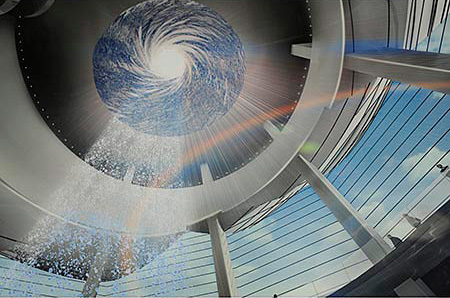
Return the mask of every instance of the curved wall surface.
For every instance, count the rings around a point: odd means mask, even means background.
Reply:
[[[43,211],[63,218],[68,209],[81,213],[91,213],[95,209],[108,219],[95,222],[85,222],[78,218],[78,224],[99,228],[152,235],[183,230],[186,226],[217,212],[232,210],[237,205],[255,196],[249,204],[255,204],[272,199],[284,191],[298,175],[293,169],[285,170],[315,126],[325,108],[331,105],[339,84],[343,60],[343,8],[339,3],[335,10],[325,10],[312,6],[312,12],[319,21],[313,28],[315,52],[303,93],[289,121],[281,132],[276,135],[272,144],[255,159],[234,173],[221,179],[195,187],[176,189],[145,188],[112,178],[97,172],[80,160],[52,133],[33,106],[32,101],[39,102],[39,98],[34,98],[33,87],[31,83],[23,81],[15,55],[17,49],[21,60],[20,51],[21,28],[11,19],[2,20],[3,62],[2,70],[9,73],[8,80],[2,80],[2,89],[5,93],[2,120],[3,131],[1,176],[4,182],[15,191],[31,202]],[[140,220],[129,219],[142,217],[143,213],[147,217],[155,219],[152,223]],[[341,44],[331,52],[327,48],[327,44]],[[164,218],[177,218],[169,225],[164,222]],[[326,20],[338,20],[342,25],[336,26]],[[18,40],[18,48],[15,48],[16,36]],[[14,37],[14,29],[17,33]],[[323,67],[326,62],[327,68]]]

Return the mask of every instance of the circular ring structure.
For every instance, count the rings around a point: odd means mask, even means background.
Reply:
[[[90,222],[82,217],[77,222],[97,228],[141,235],[159,235],[181,231],[215,213],[231,211],[242,203],[272,199],[289,185],[297,171],[285,171],[318,122],[326,102],[318,101],[317,90],[325,89],[307,83],[306,67],[310,63],[291,56],[289,52],[291,40],[280,39],[291,26],[287,23],[271,35],[248,32],[247,21],[236,22],[223,6],[220,11],[239,33],[246,50],[245,81],[241,94],[228,113],[203,130],[181,136],[158,136],[129,129],[118,132],[115,119],[107,118],[111,115],[97,96],[92,68],[92,56],[99,39],[114,21],[113,16],[122,13],[117,6],[117,14],[105,14],[91,2],[80,2],[79,14],[66,14],[74,19],[61,19],[54,9],[44,16],[49,22],[23,20],[16,32],[9,26],[4,38],[11,55],[2,57],[9,62],[10,78],[14,74],[15,84],[2,84],[9,100],[4,103],[6,112],[1,123],[13,123],[13,119],[20,119],[20,125],[7,125],[16,132],[10,135],[18,139],[8,141],[4,161],[22,160],[26,167],[15,167],[17,174],[5,176],[5,181],[41,209],[65,218],[67,211],[76,210],[78,215],[96,209],[111,220]],[[47,53],[62,63],[68,63],[67,69],[86,70],[82,72],[71,71],[63,74],[59,62],[54,69],[47,64],[42,67],[33,63],[41,61],[20,53],[36,54],[28,50],[34,43],[26,43],[26,37],[36,37],[35,28],[40,24],[50,30],[57,29],[56,36],[67,37],[67,29],[75,25],[80,18],[93,26],[71,38],[73,47],[60,48],[49,40],[49,49],[59,49]],[[60,122],[78,128],[77,122],[84,127],[73,132],[95,138],[93,143],[82,143],[90,150],[97,145],[102,148],[99,164],[106,171],[97,171],[85,159],[81,160],[72,152],[72,138],[54,117],[63,114],[67,116]],[[141,158],[158,157],[160,151],[171,158],[172,152],[164,149],[166,145],[173,149],[173,166],[162,168],[163,162],[155,160],[160,168],[141,169]],[[172,188],[164,185],[187,175],[193,173],[195,183]],[[62,102],[61,98],[69,98],[72,105],[53,113],[52,106]],[[158,63],[149,63],[156,73],[167,78],[168,73],[162,73]],[[15,54],[16,38],[21,69],[17,69],[16,61],[10,57]],[[265,14],[255,13],[262,23],[274,12],[267,10]],[[74,7],[61,1],[61,9],[71,13]],[[67,83],[48,85],[48,76]],[[154,173],[142,185],[136,177]],[[107,163],[115,160],[111,148],[119,150],[118,163]],[[33,156],[28,155],[17,148],[33,148]],[[147,141],[151,145],[155,144],[157,151],[148,150]],[[65,86],[61,93],[54,91],[57,86]],[[180,59],[179,51],[168,53]],[[109,130],[119,133],[109,138]],[[287,17],[280,13],[277,19],[282,20]],[[97,136],[90,132],[103,129]],[[33,158],[33,162],[24,161],[24,157]],[[39,113],[28,115],[37,108]],[[105,137],[113,143],[104,143]],[[76,119],[75,114],[85,116]],[[6,164],[3,169],[12,168]]]

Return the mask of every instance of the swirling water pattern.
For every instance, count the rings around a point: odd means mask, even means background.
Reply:
[[[138,4],[123,12],[106,30],[97,43],[93,58],[95,82],[100,98],[119,119],[139,131],[151,134],[165,136],[176,136],[188,134],[203,129],[227,113],[240,94],[243,85],[245,69],[245,57],[242,45],[237,34],[224,18],[209,8],[193,1],[179,0],[151,0]],[[165,51],[169,56],[175,53],[174,59],[178,58],[183,65],[177,65],[178,69],[171,75],[166,75],[165,69],[161,69],[161,61],[153,61],[162,56],[157,53]]]

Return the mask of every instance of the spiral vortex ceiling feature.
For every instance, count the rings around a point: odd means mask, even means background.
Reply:
[[[169,136],[180,136],[201,130],[227,113],[238,97],[243,87],[245,68],[245,56],[243,47],[237,34],[222,16],[204,5],[192,1],[158,0],[150,0],[132,7],[122,13],[106,30],[97,43],[93,58],[95,83],[100,97],[118,119],[139,131],[154,135]]]

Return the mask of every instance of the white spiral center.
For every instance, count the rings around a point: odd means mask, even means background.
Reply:
[[[153,73],[158,76],[164,79],[174,79],[182,76],[186,69],[186,61],[185,56],[182,50],[178,46],[174,45],[169,45],[156,48],[153,48],[150,53],[150,67]]]

